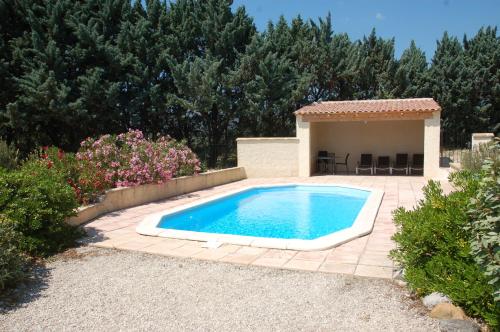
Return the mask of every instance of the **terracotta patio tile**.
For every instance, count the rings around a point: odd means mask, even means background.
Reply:
[[[321,262],[317,261],[306,260],[298,259],[291,259],[291,260],[287,262],[284,266],[286,268],[301,270],[315,271],[318,269],[321,264]]]
[[[368,277],[384,278],[391,279],[393,273],[392,268],[388,267],[372,266],[364,265],[360,265],[358,264],[354,273],[354,275]]]
[[[371,251],[371,250],[376,251],[389,251],[395,248],[396,248],[396,244],[392,242],[375,242],[371,243],[369,242],[366,247],[366,250]]]
[[[144,251],[150,252],[151,253],[155,253],[166,254],[166,252],[180,247],[186,244],[184,240],[170,239],[166,239],[163,241],[148,247]]]
[[[219,261],[233,263],[247,265],[251,263],[257,259],[261,255],[244,254],[240,254],[236,253],[229,254],[220,259],[219,260]]]
[[[228,255],[230,253],[224,250],[220,250],[220,248],[216,248],[218,249],[204,249],[200,252],[193,256],[195,258],[207,260],[218,260]]]
[[[206,243],[207,242],[200,241],[186,240],[182,240],[185,241],[185,245],[195,247],[203,248]]]
[[[360,253],[343,252],[338,252],[334,251],[333,253],[327,256],[325,261],[338,263],[357,264],[360,256]]]
[[[176,256],[183,257],[191,257],[204,250],[204,248],[188,245],[184,245],[182,246],[177,248],[171,249],[171,253]]]
[[[271,249],[263,255],[262,258],[281,259],[290,259],[297,254],[297,251],[291,250],[290,250]]]
[[[357,265],[353,264],[337,263],[326,261],[320,266],[319,271],[326,272],[335,273],[350,274],[354,274]]]
[[[245,246],[241,246],[241,247],[238,251],[234,252],[240,255],[257,255],[259,256],[263,254],[267,251],[270,250],[265,248],[251,247]]]
[[[121,228],[116,230],[105,232],[106,236],[111,238],[112,237],[117,237],[125,235],[133,235],[138,234],[133,230],[131,230],[127,228]]]
[[[389,258],[387,254],[376,254],[372,253],[368,254],[369,253],[363,253],[360,258],[359,263],[359,264],[364,265],[379,266],[392,267],[393,265],[393,261]]]
[[[146,247],[153,245],[155,243],[142,242],[128,241],[130,242],[125,242],[116,244],[115,247],[116,249],[127,250],[139,250]]]
[[[297,259],[313,261],[323,262],[326,257],[330,254],[331,250],[326,250],[328,251],[303,251],[299,252],[295,255],[293,259]]]
[[[228,244],[223,244],[221,247],[217,248],[218,250],[223,251],[228,253],[232,253],[235,252],[241,248],[242,247],[238,245]]]
[[[260,266],[277,267],[281,267],[290,259],[286,258],[273,258],[263,257],[259,257],[254,261],[250,264]]]

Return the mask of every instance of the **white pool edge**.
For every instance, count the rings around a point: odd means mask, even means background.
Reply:
[[[286,184],[276,184],[254,185],[246,186],[239,189],[216,195],[190,203],[184,204],[166,211],[148,215],[144,219],[136,228],[136,232],[143,235],[207,242],[212,241],[230,244],[267,248],[296,250],[305,251],[324,250],[337,246],[354,239],[368,234],[372,231],[374,224],[384,193],[382,190],[355,186],[351,185],[335,184],[288,183]],[[157,227],[160,222],[162,217],[175,213],[248,190],[258,188],[296,186],[294,185],[338,187],[362,190],[370,192],[369,196],[351,227],[311,240],[270,238],[212,233],[166,229]]]

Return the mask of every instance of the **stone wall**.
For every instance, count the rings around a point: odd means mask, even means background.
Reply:
[[[246,175],[249,177],[286,177],[298,175],[298,147],[299,139],[295,138],[237,138],[237,152],[238,166],[245,168]]]
[[[245,170],[241,167],[230,168],[202,173],[194,176],[190,176],[175,178],[163,184],[149,184],[132,187],[115,188],[107,191],[102,202],[79,208],[77,216],[70,218],[67,222],[73,225],[80,225],[104,214],[164,199],[171,197],[196,191],[240,180],[246,178]]]

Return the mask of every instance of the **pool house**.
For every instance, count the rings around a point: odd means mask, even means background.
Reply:
[[[318,155],[330,156],[326,159],[332,160],[331,172],[335,174],[354,173],[362,154],[372,155],[375,166],[378,157],[389,157],[391,164],[395,163],[397,154],[408,156],[408,163],[411,164],[416,155],[424,156],[420,174],[428,178],[436,178],[442,176],[439,164],[440,142],[440,117],[441,107],[431,98],[361,100],[316,102],[301,108],[295,112],[296,120],[296,137],[244,138],[237,138],[237,148],[238,166],[244,167],[248,177],[283,177],[292,176],[309,177],[321,171],[318,167]]]

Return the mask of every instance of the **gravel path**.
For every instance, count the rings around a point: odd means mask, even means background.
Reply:
[[[46,265],[45,279],[31,286],[21,305],[15,308],[0,307],[0,331],[151,331],[296,331],[437,331],[437,325],[433,320],[425,316],[420,306],[405,296],[404,291],[388,281],[330,274],[305,272],[263,268],[199,261],[84,247],[58,257]]]

